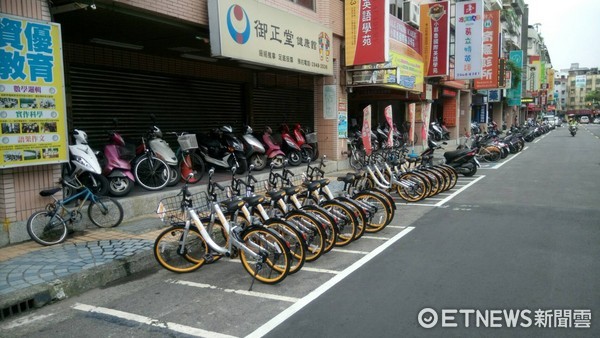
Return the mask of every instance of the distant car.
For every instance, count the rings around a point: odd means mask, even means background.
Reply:
[[[563,121],[561,117],[556,117],[555,120],[555,125],[558,127],[562,127],[562,123]]]
[[[600,124],[600,117],[596,117],[593,121],[594,124]]]
[[[585,116],[582,116],[580,119],[580,123],[583,124],[588,124],[589,122],[589,117]]]

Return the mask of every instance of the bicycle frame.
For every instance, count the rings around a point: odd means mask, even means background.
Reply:
[[[56,209],[55,214],[60,212],[61,216],[64,216],[65,213],[71,213],[74,211],[80,212],[83,207],[87,201],[91,201],[95,203],[99,203],[99,201],[89,188],[82,185],[79,187],[75,187],[78,189],[83,189],[83,190],[67,198],[59,201],[56,197],[52,196],[55,201]],[[76,208],[67,208],[65,205],[75,200],[81,198],[79,197],[84,196],[83,198]],[[73,215],[70,215],[70,220],[68,221],[73,221]]]

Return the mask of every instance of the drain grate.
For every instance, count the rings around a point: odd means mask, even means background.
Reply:
[[[34,308],[34,299],[32,298],[14,305],[3,308],[0,312],[0,321],[4,320],[8,318],[28,311]]]

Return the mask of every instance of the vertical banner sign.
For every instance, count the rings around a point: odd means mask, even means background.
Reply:
[[[423,123],[422,128],[422,143],[423,147],[426,147],[428,143],[428,134],[430,117],[431,109],[431,103],[423,103],[422,106],[422,119]]]
[[[341,111],[341,109],[338,113],[338,138],[343,139],[349,138],[348,137],[348,128],[347,111]]]
[[[393,118],[392,107],[393,106],[389,105],[385,108],[384,113],[385,117],[389,127],[389,130],[387,144],[391,148],[393,144]]]
[[[371,104],[363,109],[363,122],[361,134],[363,144],[367,156],[371,156]]]
[[[450,24],[450,20],[449,1],[443,1],[434,3],[421,4],[420,9],[420,30],[422,34],[423,44],[424,76],[429,77],[449,75],[449,53],[448,48],[449,44]]]
[[[456,6],[455,67],[455,79],[476,79],[482,77],[483,35],[483,0],[475,0],[477,1],[456,2]]]
[[[508,90],[508,100],[507,104],[510,106],[521,106],[522,86],[522,80],[515,83],[511,80],[512,86]],[[509,59],[519,68],[523,69],[523,50],[514,50],[509,52]]]
[[[414,146],[414,139],[416,114],[416,104],[411,102],[408,106],[409,114],[409,120],[410,124],[409,137],[410,144]]]
[[[63,162],[68,160],[66,116],[61,32],[59,24],[28,19],[0,14],[0,168],[27,166]]]
[[[389,19],[388,15],[389,7],[389,0],[350,0],[345,2],[345,50],[346,66],[370,64],[371,63],[383,63],[389,61]]]
[[[499,46],[500,28],[500,13],[499,9],[494,11],[485,11],[484,18],[483,47],[483,51],[482,78],[474,80],[474,89],[492,89],[499,88],[499,64],[500,50]]]
[[[336,119],[337,112],[336,85],[323,85],[323,109],[324,119]]]
[[[391,14],[389,15],[390,27],[390,57],[391,65],[400,71],[396,79],[396,83],[400,88],[417,92],[423,92],[423,73],[422,40],[422,35],[420,31],[407,24]]]

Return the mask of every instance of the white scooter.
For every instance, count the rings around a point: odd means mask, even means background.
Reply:
[[[70,162],[64,164],[62,174],[62,179],[70,181],[77,178],[80,182],[91,190],[95,195],[105,195],[108,191],[108,179],[102,175],[102,169],[95,152],[88,144],[87,134],[83,130],[74,129],[72,135],[76,143],[68,146],[69,152]],[[63,192],[65,198],[71,195],[75,192],[67,184]]]
[[[179,164],[175,152],[171,149],[169,145],[162,137],[163,135],[161,130],[156,125],[156,119],[153,113],[151,116],[153,123],[153,125],[147,133],[147,144],[157,157],[163,160],[169,167],[170,175],[167,186],[174,186],[180,181],[181,177],[179,169]]]

